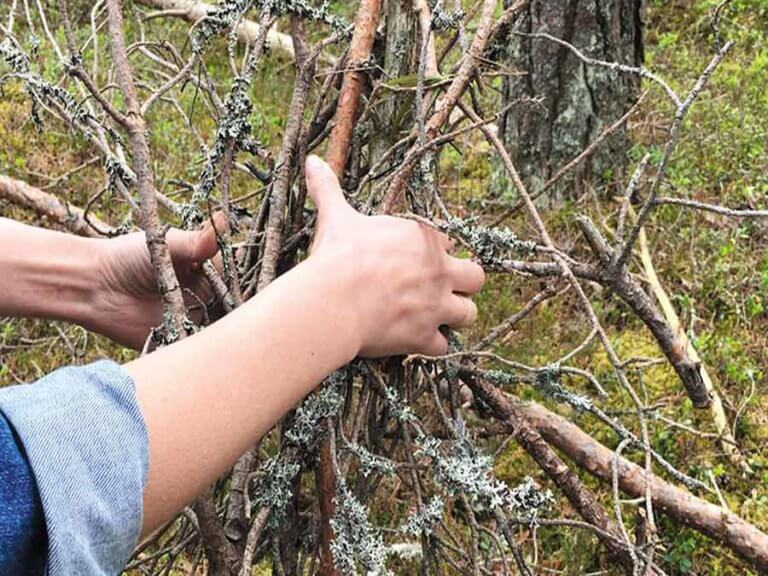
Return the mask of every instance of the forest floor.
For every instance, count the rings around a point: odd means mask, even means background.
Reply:
[[[661,421],[651,421],[652,443],[662,455],[696,478],[712,471],[731,510],[768,531],[768,282],[768,221],[731,219],[693,211],[666,208],[658,210],[647,227],[655,267],[683,322],[722,396],[740,446],[754,472],[748,477],[732,465],[717,442],[673,429]],[[684,125],[681,141],[672,161],[665,194],[718,203],[733,208],[766,208],[768,196],[768,6],[764,0],[734,0],[723,29],[726,36],[737,41],[736,48],[720,67]],[[83,140],[57,125],[38,133],[31,124],[27,101],[19,89],[7,85],[0,96],[0,172],[44,188],[81,206],[104,185],[102,167]],[[105,355],[122,362],[135,355],[77,327],[59,323],[25,320],[1,320],[0,325],[0,383],[28,382],[70,362],[84,363]],[[654,1],[649,5],[646,42],[646,65],[681,90],[691,85],[711,57],[710,13],[717,1]],[[583,323],[570,323],[575,301],[569,297],[551,300],[521,324],[496,351],[525,364],[540,366],[570,349],[585,337]],[[504,200],[507,193],[490,149],[473,136],[442,152],[440,179],[452,207],[461,215],[469,199]],[[693,531],[661,518],[661,563],[668,574],[734,575],[753,574],[727,551]],[[199,171],[199,151],[175,116],[158,106],[150,120],[157,178],[163,190],[174,190],[174,178],[194,181]],[[293,82],[292,64],[274,56],[259,70],[254,92],[253,130],[272,151],[279,145]],[[589,535],[578,532],[541,531],[539,541],[544,564],[560,574],[575,575],[595,571],[599,544]],[[661,365],[645,371],[640,384],[664,415],[713,433],[709,412],[695,412],[671,369]],[[660,353],[649,332],[612,298],[591,297],[620,355],[658,357]],[[468,337],[483,334],[521,306],[533,294],[531,286],[508,277],[492,277],[478,301],[480,320]],[[653,91],[630,126],[631,158],[636,162],[647,152],[657,158],[666,135],[669,109]],[[599,225],[616,208],[596,191],[546,215],[560,246],[577,235],[572,218],[575,211],[591,214]],[[511,482],[531,472],[530,460],[512,444],[497,458],[496,475]],[[606,356],[593,344],[576,364],[591,369],[609,391],[616,386]],[[558,409],[612,448],[618,440],[587,417]],[[0,203],[0,214],[47,227],[36,215]],[[96,213],[118,224],[123,213],[102,203]],[[234,198],[250,192],[244,180],[235,180]],[[524,237],[532,234],[520,220],[509,222]],[[608,497],[608,492],[585,475],[585,482]],[[608,410],[621,410],[627,406],[618,402],[604,406]],[[181,33],[185,24],[172,24],[169,33]],[[551,404],[532,390],[524,394]],[[223,64],[218,81],[225,82],[227,71]],[[338,2],[337,11],[349,12],[349,7]]]

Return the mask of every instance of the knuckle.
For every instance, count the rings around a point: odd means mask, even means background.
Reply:
[[[441,336],[434,337],[433,336],[425,348],[424,353],[430,356],[442,356],[447,353],[448,345],[447,341]]]

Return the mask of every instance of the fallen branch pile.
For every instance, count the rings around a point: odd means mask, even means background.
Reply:
[[[768,535],[712,500],[721,488],[661,454],[651,441],[657,407],[637,389],[637,372],[665,361],[677,376],[680,388],[698,408],[714,407],[716,435],[734,461],[745,463],[710,380],[650,265],[644,232],[659,205],[709,210],[727,217],[765,217],[764,211],[738,211],[658,197],[685,118],[734,44],[724,41],[684,97],[650,71],[594,60],[562,40],[541,33],[536,40],[560,44],[587,66],[608,67],[639,76],[671,101],[675,110],[662,153],[645,185],[640,183],[652,165],[647,157],[638,164],[607,230],[600,230],[586,213],[574,217],[583,242],[566,248],[540,212],[535,200],[584,161],[640,107],[631,110],[538,189],[529,190],[492,125],[505,102],[488,115],[481,92],[503,66],[490,58],[528,2],[510,2],[500,13],[498,0],[482,0],[468,16],[455,3],[361,0],[354,25],[308,0],[223,0],[214,5],[192,0],[137,0],[154,11],[138,13],[139,38],[127,33],[121,0],[101,0],[92,7],[89,39],[75,32],[66,0],[58,0],[56,12],[42,8],[0,28],[1,83],[17,82],[31,99],[35,118],[53,119],[80,134],[103,162],[106,185],[84,208],[12,177],[0,175],[0,201],[28,209],[76,234],[95,237],[119,233],[126,228],[96,217],[106,202],[118,206],[145,230],[166,312],[158,334],[167,345],[194,331],[165,243],[166,221],[192,229],[222,210],[228,218],[220,239],[222,266],[204,268],[227,312],[234,309],[298,261],[312,236],[313,214],[304,203],[303,160],[311,151],[323,151],[353,202],[369,213],[401,214],[448,232],[492,273],[513,275],[535,287],[533,295],[513,315],[471,343],[452,335],[450,354],[440,358],[413,357],[354,363],[336,372],[261,442],[240,459],[227,482],[220,482],[175,521],[140,547],[131,566],[150,574],[168,573],[183,555],[217,575],[250,575],[255,564],[268,556],[278,574],[385,574],[393,570],[482,574],[537,573],[546,561],[538,556],[538,529],[587,530],[606,552],[595,567],[616,566],[626,574],[664,574],[658,513],[702,533],[759,570],[768,570]],[[441,150],[485,138],[513,186],[516,200],[474,219],[458,217],[468,210],[439,185]],[[587,333],[583,343],[538,367],[493,353],[521,321],[546,303],[572,297]],[[254,78],[270,47],[290,56],[295,72],[280,145],[270,151],[253,132]],[[195,182],[176,181],[184,192],[171,196],[169,182],[159,180],[149,136],[151,112],[162,109],[187,129],[190,145],[202,150]],[[594,303],[617,297],[648,330],[663,359],[621,358]],[[493,459],[483,451],[500,437],[521,447],[536,468],[512,485],[493,477]],[[18,26],[43,33],[58,62],[62,83],[45,81]],[[547,406],[556,404],[588,417],[615,435],[616,446],[608,447]],[[597,341],[608,360],[615,389],[607,393],[604,378],[574,361]],[[177,44],[151,39],[166,16],[189,21],[189,33]],[[631,260],[639,239],[655,299],[646,290]],[[213,58],[227,59],[232,81],[219,86],[207,68]],[[111,61],[83,55],[107,28]],[[400,510],[382,527],[370,518],[396,500]],[[630,201],[642,186],[644,194],[636,219],[629,223]],[[541,402],[518,400],[521,386],[534,388]],[[563,496],[573,511],[559,518],[554,501]],[[608,399],[629,407],[617,416],[604,408]],[[604,488],[590,488],[580,470],[599,478]],[[215,129],[201,134],[199,118],[214,119]],[[290,35],[275,32],[277,22],[290,23]],[[52,29],[53,22],[63,30],[64,47]],[[113,77],[120,89],[119,101],[110,85]],[[527,239],[513,232],[533,230]]]

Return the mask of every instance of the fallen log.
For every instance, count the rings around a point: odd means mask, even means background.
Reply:
[[[646,473],[643,468],[623,458],[618,458],[618,487],[629,496],[637,498],[645,496],[646,481],[650,482],[654,509],[665,514],[675,521],[706,535],[730,549],[741,558],[751,564],[763,573],[768,573],[768,535],[739,516],[721,507],[703,500],[655,475],[646,478]],[[612,483],[612,464],[616,458],[614,452],[591,437],[570,421],[535,403],[517,401],[513,404],[520,409],[530,423],[547,442],[559,450],[580,467],[606,483]]]
[[[70,231],[78,235],[90,237],[102,237],[113,228],[94,216],[89,215],[87,222],[84,216],[83,210],[62,201],[52,194],[45,192],[22,181],[14,179],[4,175],[0,175],[0,199],[4,199],[16,205],[33,210],[39,214],[48,218],[52,221],[65,227]]]

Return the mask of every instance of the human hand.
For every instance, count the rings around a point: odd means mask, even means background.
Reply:
[[[306,163],[308,191],[318,210],[318,219],[309,259],[326,261],[329,274],[335,274],[341,282],[348,282],[350,299],[348,305],[355,308],[360,346],[358,354],[365,357],[379,357],[411,353],[441,355],[447,352],[447,341],[438,328],[444,324],[458,329],[472,324],[477,316],[477,308],[468,296],[482,289],[485,278],[483,269],[476,263],[449,256],[450,241],[447,236],[414,221],[388,216],[366,216],[359,213],[346,202],[336,176],[328,165],[316,156],[309,156]]]
[[[152,328],[162,324],[163,305],[159,295],[154,267],[151,261],[143,231],[103,241],[98,241],[98,284],[93,293],[93,316],[86,327],[100,333],[121,344],[136,349],[142,348]],[[208,220],[200,231],[169,230],[165,238],[177,276],[184,292],[185,301],[190,305],[207,302],[214,294],[201,270],[202,262],[214,256],[217,251],[216,231]],[[216,227],[223,225],[223,218],[217,214]]]

